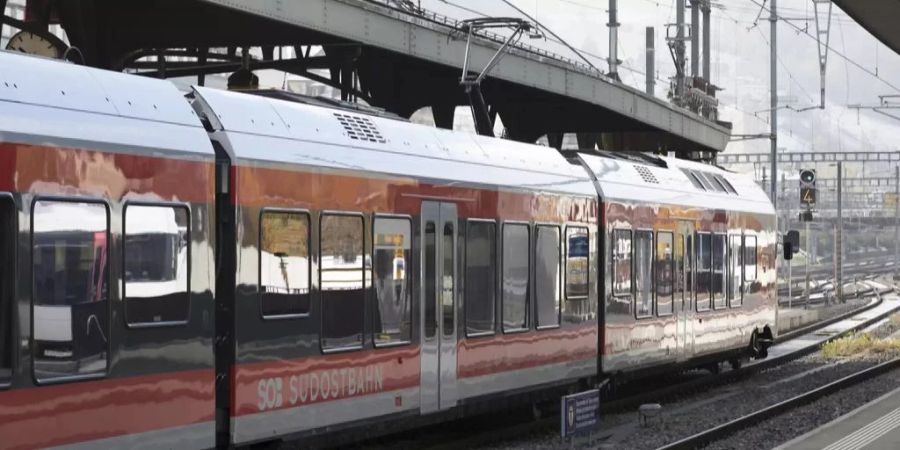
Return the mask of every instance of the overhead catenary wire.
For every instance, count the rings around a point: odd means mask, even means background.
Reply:
[[[838,51],[831,46],[827,46],[828,50],[832,52],[862,71],[875,78],[899,93],[900,91],[900,87],[898,87],[889,81],[881,77],[876,73],[865,67],[842,52]],[[803,34],[813,39],[817,38],[809,33],[808,30],[801,28],[794,24],[789,20],[786,20],[776,13],[777,18],[789,26],[793,28],[798,32]],[[770,10],[763,4],[756,0],[748,0],[766,10]]]
[[[521,9],[516,6],[508,0],[503,0],[501,1],[521,14],[549,33],[578,56],[590,67],[599,73],[603,72],[598,68],[578,50],[559,36],[552,30],[541,23]]]

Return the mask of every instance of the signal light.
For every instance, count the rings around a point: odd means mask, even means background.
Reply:
[[[816,180],[816,171],[812,169],[804,169],[800,171],[800,178],[801,186],[806,185],[811,185],[809,187],[814,187]]]

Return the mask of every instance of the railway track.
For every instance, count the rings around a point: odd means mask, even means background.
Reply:
[[[788,399],[745,415],[715,427],[693,435],[659,448],[656,450],[679,450],[700,448],[712,442],[723,439],[739,431],[750,428],[761,421],[785,414],[793,410],[846,388],[860,384],[877,376],[900,368],[900,358],[894,359],[860,371]]]
[[[602,414],[619,413],[633,409],[643,403],[669,401],[748,377],[756,373],[782,365],[817,351],[823,344],[864,328],[883,319],[885,315],[879,315],[860,322],[844,332],[835,334],[820,342],[798,348],[784,354],[772,355],[767,359],[754,361],[737,369],[703,375],[673,384],[662,383],[664,387],[654,388],[648,392],[639,392],[647,389],[646,380],[642,381],[636,390],[640,393],[626,395],[622,397],[603,400],[602,407]],[[420,434],[410,440],[408,447],[393,440],[385,445],[366,445],[366,447],[401,448],[437,449],[469,448],[493,442],[516,438],[535,433],[551,433],[559,424],[558,416],[551,408],[549,417],[530,419],[510,417],[486,416],[471,422],[465,422],[461,427],[464,431],[455,436],[443,434],[453,432],[446,430],[442,432],[443,436]],[[878,306],[881,302],[881,295],[894,289],[890,288],[881,290],[873,288],[871,295],[876,296],[876,300],[864,306],[834,318],[805,327],[789,334],[788,338],[793,338],[810,333]],[[507,422],[496,427],[484,422],[485,420]],[[780,339],[777,342],[783,342],[789,339]]]

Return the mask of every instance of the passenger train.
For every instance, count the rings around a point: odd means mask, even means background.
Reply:
[[[538,400],[613,380],[764,356],[776,324],[776,220],[772,204],[752,179],[709,165],[636,153],[572,152],[420,126],[377,111],[272,91],[242,93],[195,87],[185,94],[169,82],[0,51],[0,447],[225,447],[288,439],[311,440],[413,426]]]

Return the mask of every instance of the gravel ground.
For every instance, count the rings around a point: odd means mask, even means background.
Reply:
[[[825,424],[880,396],[897,388],[900,383],[900,371],[895,371],[870,380],[866,383],[843,390],[823,399],[769,420],[757,424],[753,429],[740,432],[723,441],[715,442],[705,448],[712,450],[722,450],[763,449],[772,448]]]

